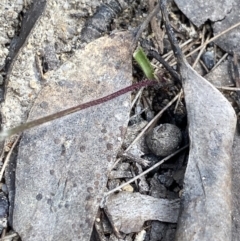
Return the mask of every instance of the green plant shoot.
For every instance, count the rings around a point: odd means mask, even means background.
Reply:
[[[154,80],[152,79],[157,79],[154,73],[153,67],[152,66],[149,60],[141,47],[138,47],[136,51],[133,54],[134,59],[136,60],[138,64],[141,68],[147,78],[147,79]]]

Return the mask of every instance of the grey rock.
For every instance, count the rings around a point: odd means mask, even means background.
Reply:
[[[214,52],[212,51],[206,51],[201,57],[204,63],[208,69],[212,69],[214,65]]]
[[[157,175],[156,173],[152,179],[151,178],[150,185],[150,194],[152,197],[159,198],[166,198],[167,194],[167,190],[165,186],[160,183],[157,177]]]
[[[151,241],[161,241],[159,240],[163,241],[166,234],[168,224],[166,223],[161,222],[157,221],[152,221],[151,226],[151,231],[150,233]]]
[[[240,45],[239,47],[240,36],[239,27],[238,27],[221,36],[215,40],[214,41],[219,47],[230,54],[235,53],[240,54]],[[216,35],[232,26],[237,23],[239,22],[239,16],[240,12],[239,5],[239,0],[235,0],[231,2],[233,2],[232,11],[229,11],[225,18],[221,21],[218,21],[213,24],[213,27],[214,35]],[[225,9],[225,4],[224,7]]]
[[[160,182],[162,184],[166,187],[168,188],[173,184],[174,180],[171,174],[169,173],[166,173],[162,174],[158,176],[158,179]]]
[[[0,71],[5,65],[5,60],[9,53],[9,48],[7,47],[11,42],[14,35],[15,29],[18,26],[19,22],[19,18],[18,20],[19,13],[23,10],[24,6],[23,5],[23,1],[15,0],[10,0],[8,1],[2,1],[0,5],[0,20],[1,24],[0,31]]]
[[[2,127],[9,128],[20,124],[26,121],[29,113],[36,98],[46,83],[42,81],[40,74],[39,67],[36,60],[36,56],[41,49],[44,52],[50,46],[57,46],[57,55],[52,62],[56,63],[56,57],[60,60],[60,64],[69,59],[72,54],[70,54],[75,48],[78,36],[85,22],[85,19],[80,19],[72,18],[70,14],[74,11],[81,10],[80,6],[84,6],[88,12],[95,11],[96,7],[100,4],[100,1],[96,1],[80,0],[76,3],[71,2],[50,0],[48,1],[43,0],[39,1],[33,1],[33,4],[26,13],[22,23],[23,28],[20,32],[20,36],[15,38],[10,47],[9,53],[10,59],[8,71],[6,78],[5,95],[5,101],[1,105],[1,113],[3,121]],[[18,9],[17,13],[22,10],[22,6],[13,4],[11,8]],[[45,77],[47,78],[51,71],[48,71]],[[74,36],[72,33],[72,28],[74,28]],[[10,2],[22,2],[16,0]],[[70,30],[68,26],[72,26]],[[46,58],[50,59],[50,55]],[[39,64],[41,68],[42,63]]]
[[[232,8],[232,6],[233,0],[216,0],[210,1],[200,0],[194,1],[196,0],[175,0],[175,2],[179,8],[190,20],[192,22],[198,27],[199,27],[203,24],[209,19],[214,22],[217,21],[222,20]]]
[[[240,143],[240,134],[236,132],[235,135],[233,146],[233,153],[232,172],[233,173],[232,180],[233,200],[233,207],[232,218],[233,222],[232,229],[232,241],[237,241],[239,240],[240,226],[240,206],[239,202],[240,184],[240,168],[239,163],[240,151],[239,147]]]
[[[170,124],[160,124],[162,125],[156,127],[151,131],[150,131],[146,137],[146,142],[148,147],[155,155],[160,156],[166,156],[171,154],[177,149],[180,144],[182,139],[182,135],[180,130],[177,126]]]

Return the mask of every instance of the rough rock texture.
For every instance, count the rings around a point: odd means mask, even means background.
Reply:
[[[227,13],[228,13],[232,10],[232,6],[233,0],[214,0],[210,1],[200,0],[174,0],[177,5],[182,12],[190,19],[190,21],[198,27],[205,23],[208,19],[214,22],[217,21],[224,19]]]
[[[197,1],[193,0],[189,1],[181,0],[175,0],[175,2],[179,8],[189,19],[192,23],[193,22],[198,28],[208,20],[213,22],[212,27],[213,25],[214,36],[234,25],[239,22],[239,16],[240,12],[239,7],[239,0],[229,0],[231,1],[226,0],[216,1],[218,0],[210,1],[199,0]],[[240,52],[239,39],[240,41],[240,30],[239,32],[240,27],[238,27],[233,30],[216,39],[214,42],[221,48],[227,52],[231,54],[235,52],[239,54]]]
[[[240,27],[238,27],[233,30],[222,36],[214,41],[218,46],[227,52],[231,54],[234,52],[238,54],[239,56],[240,52],[240,47],[239,43],[240,39]],[[213,28],[214,34],[215,35],[225,30],[235,24],[239,22],[240,9],[239,8],[239,0],[234,0],[233,3],[232,11],[230,11],[222,21],[217,22],[213,24]]]
[[[5,101],[1,105],[1,112],[3,120],[2,127],[7,128],[12,127],[26,121],[29,112],[34,101],[42,88],[47,83],[43,80],[47,79],[51,71],[45,72],[43,77],[41,75],[42,64],[41,59],[49,60],[49,55],[55,55],[60,61],[59,65],[69,58],[75,47],[78,38],[85,21],[81,16],[87,16],[91,14],[102,1],[90,1],[84,0],[69,2],[62,0],[58,1],[52,0],[35,0],[23,19],[22,28],[20,32],[20,36],[15,38],[11,45],[10,54],[11,58],[9,64],[6,85]],[[81,17],[76,17],[77,13]]]
[[[181,143],[182,139],[182,134],[180,129],[176,126],[172,124],[165,123],[158,126],[153,129],[148,133],[146,138],[146,142],[149,148],[155,155],[160,156],[166,156],[172,154],[178,148]]]
[[[120,147],[127,124],[130,107],[130,94],[125,94],[108,102],[45,124],[24,133],[19,148],[16,175],[16,189],[13,219],[13,227],[20,235],[23,241],[52,240],[76,240],[89,241],[93,224],[107,179],[107,173],[113,162]],[[48,81],[50,84],[43,89],[39,95],[30,114],[30,119],[35,119],[81,103],[107,95],[130,84],[132,78],[131,53],[130,49],[131,37],[130,33],[121,33],[108,37],[101,38],[89,44],[82,50],[77,51],[73,57],[52,74]]]
[[[0,70],[4,67],[5,63],[5,60],[9,52],[9,48],[7,46],[11,44],[10,43],[12,39],[15,35],[15,30],[18,29],[19,21],[18,17],[20,12],[23,10],[23,0],[2,0],[0,6],[0,20],[1,24],[0,29]]]

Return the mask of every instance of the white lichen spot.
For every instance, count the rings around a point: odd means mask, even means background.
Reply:
[[[38,89],[39,87],[39,85],[36,80],[32,79],[31,79],[29,83],[29,87],[33,89]]]
[[[144,230],[143,230],[139,232],[136,236],[134,241],[144,241],[146,235],[146,231]]]

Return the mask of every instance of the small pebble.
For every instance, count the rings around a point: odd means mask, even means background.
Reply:
[[[179,145],[181,144],[182,138],[181,130],[176,126],[171,124],[162,124],[152,129],[154,130],[150,131],[146,137],[146,143],[148,147],[155,155],[164,157],[169,155],[176,151]]]
[[[204,63],[209,70],[213,68],[214,64],[214,52],[212,51],[206,51],[201,57]]]
[[[174,180],[170,174],[169,173],[165,173],[163,174],[158,176],[158,179],[160,182],[162,184],[166,187],[168,188],[172,185]]]
[[[134,188],[129,184],[125,186],[121,189],[124,191],[131,192],[131,194],[134,190]]]

